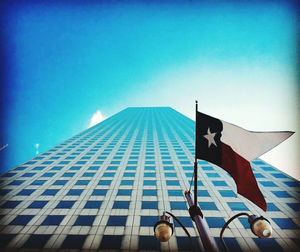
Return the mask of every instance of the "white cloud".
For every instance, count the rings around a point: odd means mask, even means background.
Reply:
[[[91,119],[90,120],[89,128],[97,124],[106,119],[107,118],[103,116],[100,110],[97,110],[93,115]]]
[[[36,155],[40,154],[39,153],[39,143],[36,143],[35,148],[36,146]]]

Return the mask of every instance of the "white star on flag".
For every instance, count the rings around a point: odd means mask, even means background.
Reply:
[[[210,132],[210,128],[208,127],[207,135],[203,135],[208,141],[208,148],[212,145],[210,144],[214,144],[216,147],[217,145],[215,142],[214,138],[216,134],[217,133],[212,133]]]

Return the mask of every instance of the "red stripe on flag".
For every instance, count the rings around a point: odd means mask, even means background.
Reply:
[[[237,192],[251,201],[265,211],[267,210],[267,206],[264,197],[261,192],[259,188],[253,173],[249,162],[238,154],[228,145],[222,143],[222,163],[220,166],[230,174],[234,180],[237,186]]]

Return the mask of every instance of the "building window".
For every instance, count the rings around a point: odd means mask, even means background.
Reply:
[[[75,185],[88,185],[90,181],[91,180],[78,180]]]
[[[271,203],[267,203],[267,211],[281,211],[274,205],[276,204]]]
[[[86,164],[87,161],[77,161],[76,164]]]
[[[152,236],[139,236],[139,250],[160,250],[160,243],[158,239],[156,237]]]
[[[277,187],[277,185],[271,181],[259,181],[259,183],[265,187]]]
[[[132,192],[132,190],[130,189],[119,189],[117,195],[118,196],[131,196]]]
[[[113,207],[113,209],[129,209],[130,202],[128,201],[115,201]]]
[[[17,195],[22,196],[28,196],[32,194],[35,190],[31,189],[24,189],[20,191]]]
[[[183,166],[183,168],[182,166],[183,170],[189,170],[193,171],[195,169],[191,166]]]
[[[146,186],[156,186],[156,181],[154,180],[144,180],[143,185]]]
[[[14,208],[22,202],[20,201],[7,201],[3,204],[2,204],[0,208],[7,208],[12,209]]]
[[[233,191],[229,190],[219,190],[219,194],[220,193],[222,197],[235,197],[236,195]]]
[[[67,172],[63,174],[62,177],[72,177],[76,174],[71,172]]]
[[[227,186],[227,183],[224,181],[212,181],[213,185],[216,186]]]
[[[47,196],[55,196],[59,190],[55,189],[47,189],[40,195]]]
[[[11,225],[20,225],[24,226],[28,224],[34,216],[35,215],[18,215],[13,221],[8,224]]]
[[[276,178],[289,178],[287,176],[281,173],[271,173],[272,176]]]
[[[265,171],[275,171],[275,169],[271,167],[260,167]]]
[[[273,221],[282,229],[299,229],[299,226],[294,223],[291,219],[287,218],[272,218]]]
[[[26,173],[21,176],[22,177],[32,177],[37,174],[35,173]]]
[[[135,177],[135,173],[127,172],[126,171],[123,175],[123,177]]]
[[[108,190],[106,189],[94,189],[92,193],[92,196],[105,196]]]
[[[119,250],[121,247],[122,242],[123,238],[123,236],[121,235],[103,235],[99,249],[103,250],[110,249],[110,250],[114,249]]]
[[[120,164],[121,161],[111,161],[110,164]]]
[[[41,209],[49,202],[47,201],[33,201],[28,207],[28,208],[32,208]]]
[[[54,162],[52,161],[45,161],[41,163],[44,164],[48,164],[46,165],[51,164]],[[28,161],[27,163],[29,163]]]
[[[115,173],[111,172],[105,172],[103,175],[103,177],[114,177],[115,175]]]
[[[293,181],[289,181],[285,182],[282,183],[285,183],[287,186],[292,187],[300,187],[300,183]]]
[[[165,177],[167,178],[168,177],[177,177],[176,173],[165,173]]]
[[[202,181],[198,179],[198,186],[203,186],[203,182]],[[188,181],[190,185],[194,185],[194,180],[192,181],[190,180]]]
[[[207,190],[198,190],[198,196],[201,197],[210,197],[210,196]]]
[[[243,226],[245,228],[250,228],[250,226],[247,218],[238,218],[240,222]]]
[[[106,170],[117,170],[118,168],[118,166],[108,166]]]
[[[127,185],[132,186],[134,184],[134,180],[122,180],[120,185]]]
[[[190,241],[188,237],[184,237],[176,236],[177,243],[178,249],[178,251],[192,251],[191,245]],[[192,237],[193,243],[195,247],[196,251],[200,251],[200,246],[197,237]]]
[[[37,248],[42,249],[45,245],[51,236],[52,235],[38,234],[32,234],[22,247],[23,248]]]
[[[100,180],[98,183],[98,185],[105,185],[109,186],[111,184],[112,180]]]
[[[166,185],[169,186],[179,186],[179,184],[180,186],[179,181],[175,180],[166,180]]]
[[[87,172],[83,173],[82,177],[92,177],[96,174],[94,173]]]
[[[73,166],[68,170],[80,170],[81,168],[81,166]]]
[[[171,170],[175,170],[173,166],[165,166],[162,168],[166,171]]]
[[[144,175],[144,177],[156,177],[156,173],[149,173],[145,172]]]
[[[142,209],[158,209],[158,202],[156,201],[142,201]]]
[[[48,215],[41,225],[59,225],[65,216],[63,215]]]
[[[129,165],[132,164],[137,164],[139,162],[135,161],[128,161],[127,165],[128,163]]]
[[[157,190],[153,190],[145,189],[143,191],[143,196],[157,196]]]
[[[253,238],[254,241],[258,247],[259,247],[260,251],[269,251],[271,247],[272,252],[273,251],[283,251],[283,247],[282,249],[281,247],[274,238],[263,239],[257,238]]]
[[[33,181],[30,185],[42,185],[47,181],[45,180],[37,180]]]
[[[74,226],[92,226],[92,225],[94,221],[96,216],[88,215],[81,215],[81,216],[79,215],[76,220],[74,224]]]
[[[38,166],[32,169],[33,170],[42,170],[46,167],[44,166]]]
[[[127,165],[126,170],[136,170],[137,167],[135,166],[128,166]]]
[[[155,164],[155,161],[145,161],[146,166],[148,164]]]
[[[73,204],[74,206],[75,201],[60,201],[55,208],[64,208],[68,209],[72,208]]]
[[[177,216],[177,217],[182,223],[185,227],[193,227],[193,225],[191,217],[185,217]],[[174,223],[175,227],[181,227],[175,220]]]
[[[69,164],[71,162],[69,161],[63,161],[59,162],[59,164]]]
[[[288,206],[295,211],[300,211],[300,203],[287,203]],[[268,209],[269,211],[269,208]]]
[[[84,207],[86,209],[99,209],[101,207],[102,201],[87,201]]]
[[[87,235],[67,235],[67,236],[63,242],[61,246],[62,249],[81,249],[86,239]]]
[[[190,161],[180,161],[180,164],[185,165],[190,164]]]
[[[83,191],[82,189],[70,189],[68,193],[67,192],[67,196],[80,196]]]
[[[159,220],[157,216],[141,216],[140,225],[141,226],[146,226],[153,227],[158,220]]]
[[[185,202],[178,201],[177,203],[177,201],[173,202],[171,200],[170,205],[172,210],[187,210],[188,208]]]
[[[99,166],[92,166],[87,169],[89,170],[99,170]]]
[[[62,166],[54,166],[54,167],[50,169],[52,170],[60,170],[64,167]]]
[[[224,218],[220,217],[205,217],[205,219],[210,229],[211,228],[222,228],[224,226],[225,222]]]
[[[69,181],[67,180],[57,180],[52,184],[55,185],[64,185]]]
[[[254,173],[255,178],[266,178],[260,173]]]
[[[180,190],[168,190],[168,196],[183,196],[183,192]]]
[[[276,197],[281,198],[289,198],[292,196],[289,194],[285,191],[271,191]]]
[[[221,176],[217,173],[206,173],[206,175],[210,178],[214,178],[219,177]]]
[[[228,206],[232,209],[231,210],[235,211],[233,210],[244,211],[249,211],[249,210],[245,205],[244,203],[240,202],[227,202]]]
[[[20,166],[20,167],[15,168],[15,170],[23,170],[27,168],[27,167]]]
[[[259,160],[255,160],[251,162],[254,164],[257,165],[264,165],[265,163]]]
[[[155,166],[146,166],[145,165],[144,170],[155,170]]]
[[[231,251],[238,252],[242,252],[242,250],[239,245],[236,239],[234,238],[225,237],[223,238],[226,245],[230,252]],[[219,237],[215,237],[216,242],[219,249],[219,251],[223,251],[223,244],[222,246],[221,241]]]
[[[212,166],[202,166],[202,169],[205,171],[213,171],[214,170]]]
[[[193,173],[192,172],[189,172],[185,173],[185,174],[187,178],[192,178],[193,177]]]
[[[202,210],[218,210],[218,209],[215,204],[214,202],[199,202],[199,205]]]
[[[107,223],[107,226],[125,226],[126,224],[127,216],[110,216]]]

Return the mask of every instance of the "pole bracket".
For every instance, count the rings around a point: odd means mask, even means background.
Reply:
[[[194,222],[194,217],[197,215],[201,216],[202,220],[203,219],[203,215],[201,210],[200,210],[199,206],[193,205],[189,208],[189,212],[190,216]]]

